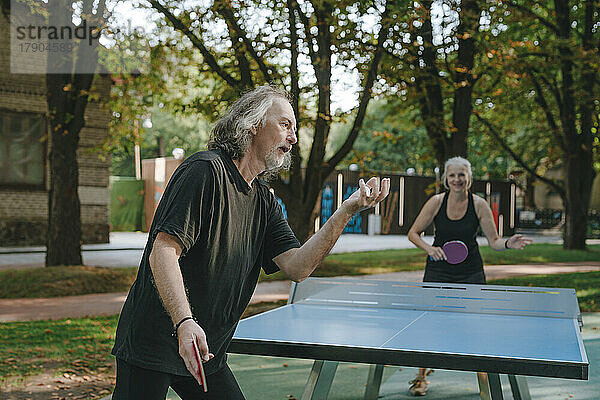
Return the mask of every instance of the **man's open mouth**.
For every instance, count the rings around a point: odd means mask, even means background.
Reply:
[[[291,149],[291,147],[288,147],[282,146],[278,148],[284,153],[284,154],[290,151]]]

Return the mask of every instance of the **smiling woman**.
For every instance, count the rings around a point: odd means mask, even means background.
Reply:
[[[425,272],[423,280],[427,282],[441,282],[482,284],[486,283],[482,260],[476,238],[479,228],[483,231],[491,248],[498,251],[513,248],[521,249],[532,242],[518,234],[505,241],[498,236],[490,207],[484,199],[469,192],[472,181],[472,173],[469,161],[461,157],[453,157],[446,161],[442,181],[448,191],[431,197],[423,207],[409,231],[408,236],[409,240],[427,253]],[[414,395],[425,395],[427,390],[426,369],[421,367],[417,376],[411,383],[410,392]],[[466,249],[466,256],[459,262],[454,262],[447,245],[458,240]],[[435,236],[433,244],[426,243],[419,235],[433,222],[435,226]]]
[[[498,251],[513,248],[521,249],[532,242],[528,239],[516,234],[508,240],[501,239],[497,232],[490,207],[484,199],[469,192],[472,182],[472,173],[469,161],[461,157],[453,157],[446,162],[441,181],[448,191],[431,197],[426,203],[416,219],[408,234],[409,240],[427,253],[426,270],[424,280],[438,282],[485,283],[483,264],[476,239],[477,232],[481,228],[491,248]],[[469,253],[463,262],[455,265],[447,263],[448,256],[443,249],[444,244],[457,240],[466,244]],[[432,245],[425,242],[419,235],[433,222],[436,228],[435,239]]]
[[[443,185],[449,190],[451,185],[457,190],[462,190],[464,186],[468,191],[472,184],[472,172],[470,163],[466,160],[460,157],[455,157],[448,160],[441,178]]]

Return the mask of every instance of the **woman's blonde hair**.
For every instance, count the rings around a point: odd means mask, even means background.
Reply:
[[[449,166],[461,166],[466,167],[467,171],[468,180],[467,185],[467,190],[471,188],[472,182],[472,174],[471,165],[469,161],[464,158],[456,156],[458,157],[453,157],[447,160],[444,167],[444,171],[441,178],[443,184],[446,189],[450,189],[447,182],[447,170]]]

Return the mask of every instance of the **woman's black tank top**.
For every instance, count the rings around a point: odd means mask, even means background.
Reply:
[[[465,243],[469,251],[467,258],[462,263],[456,264],[450,264],[445,261],[434,261],[427,257],[424,281],[429,282],[472,283],[485,283],[485,277],[483,269],[483,264],[476,239],[477,232],[479,228],[479,220],[475,211],[473,194],[469,192],[467,209],[463,217],[457,220],[452,220],[447,217],[447,205],[448,193],[446,192],[443,198],[442,204],[438,212],[434,218],[435,234],[433,246],[442,247],[444,243],[454,240],[460,240]]]

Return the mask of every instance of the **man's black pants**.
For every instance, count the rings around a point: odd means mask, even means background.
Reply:
[[[211,375],[206,376],[208,392],[204,392],[202,388],[194,378],[175,375],[142,368],[128,363],[117,358],[117,378],[112,400],[164,400],[170,386],[183,400],[245,400],[245,399],[233,374],[227,365]]]

